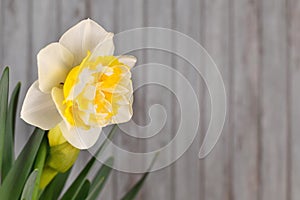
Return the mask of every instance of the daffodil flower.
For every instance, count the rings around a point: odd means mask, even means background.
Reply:
[[[102,127],[112,124],[127,122],[132,117],[132,111],[133,93],[130,68],[134,66],[136,62],[136,58],[132,56],[113,56],[114,51],[113,34],[106,31],[94,21],[88,19],[82,21],[70,29],[60,38],[59,42],[50,44],[40,51],[37,56],[38,66],[38,80],[34,82],[28,91],[23,104],[21,112],[21,118],[28,123],[45,130],[50,130],[58,125],[64,137],[70,144],[79,149],[86,149],[95,144],[101,132]]]

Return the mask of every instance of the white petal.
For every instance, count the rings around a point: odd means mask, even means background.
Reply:
[[[95,22],[89,19],[87,19],[80,22],[76,25],[71,28],[60,38],[59,42],[72,52],[75,58],[75,60],[74,64],[76,65],[80,64],[84,57],[86,57],[88,51],[92,52],[95,47],[105,39],[108,33],[99,25]]]
[[[112,123],[122,123],[126,122],[130,120],[133,114],[132,109],[132,105],[130,104],[126,105],[121,105],[119,109],[118,110],[117,116],[116,114],[112,119]]]
[[[109,32],[105,39],[101,42],[97,44],[97,45],[92,52],[90,59],[92,61],[94,61],[97,57],[102,56],[106,56],[113,55],[114,51],[114,47],[113,38],[114,34]]]
[[[65,106],[63,104],[64,98],[63,89],[55,87],[54,89],[53,87],[51,94],[53,101],[54,102],[57,109],[62,118],[64,119],[64,115],[63,115],[65,108]]]
[[[61,130],[63,135],[68,142],[75,147],[79,149],[87,149],[91,147],[96,143],[98,139],[102,129],[100,127],[94,128],[92,128],[88,130],[84,130],[80,128],[72,126],[70,129],[66,124],[66,122],[61,122],[60,125]]]
[[[40,91],[38,81],[37,81],[33,83],[33,84],[29,89],[27,93],[22,107],[21,114],[21,118],[25,121],[30,124],[38,127],[45,130],[48,130],[54,127],[59,123],[63,120],[62,119],[59,114],[53,101],[50,94],[46,94]]]
[[[39,87],[41,91],[48,93],[50,93],[52,88],[57,86],[61,83],[65,83],[64,82],[70,70],[73,66],[74,57],[73,56],[65,47],[58,43],[52,43],[40,51],[37,56],[38,66]]]
[[[123,55],[118,57],[119,62],[120,62],[130,67],[131,68],[135,66],[133,65],[135,65],[137,61],[136,57],[128,55]]]

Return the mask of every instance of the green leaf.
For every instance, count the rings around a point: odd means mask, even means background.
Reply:
[[[63,173],[59,173],[50,183],[44,190],[40,198],[42,200],[53,200],[58,199],[63,189],[68,178],[72,168],[67,171],[68,172]]]
[[[92,158],[74,181],[65,193],[62,198],[62,200],[74,200],[76,196],[77,192],[82,186],[84,183],[85,178],[91,168],[93,164],[93,162],[90,162],[94,159]]]
[[[28,179],[27,180],[22,193],[21,200],[31,200],[32,198],[33,193],[38,173],[38,170],[34,170],[30,175]]]
[[[38,170],[38,173],[36,178],[35,185],[32,196],[32,200],[37,200],[38,198],[39,192],[39,188],[41,176],[43,169],[47,154],[47,145],[46,133],[45,135],[39,149],[35,162],[35,164],[34,168]]]
[[[28,176],[32,167],[36,156],[40,145],[44,135],[44,131],[40,129],[36,128],[29,140],[18,157],[16,161],[4,180],[3,183],[0,188],[0,199],[2,199],[17,200],[20,196],[25,183]]]
[[[14,142],[15,130],[15,125],[17,110],[18,103],[21,86],[21,85],[20,81],[15,87],[11,95],[10,100],[9,106],[8,109],[8,114],[7,119],[8,119],[7,124],[8,130],[6,131],[10,131]]]
[[[65,193],[62,198],[62,200],[71,200],[75,199],[75,195],[77,190],[82,187],[83,184],[86,176],[93,165],[96,159],[96,157],[92,157],[85,167],[83,169],[78,176],[71,185]],[[97,155],[104,149],[107,144],[108,140],[112,138],[116,130],[117,126],[115,125],[110,132],[108,136],[98,150],[96,154]]]
[[[82,186],[79,191],[76,195],[75,200],[81,200],[86,199],[87,196],[89,192],[90,186],[90,182],[87,180],[85,180]]]
[[[2,166],[3,174],[2,172],[3,180],[11,168],[15,159],[14,150],[14,134],[15,126],[16,114],[20,89],[21,84],[19,82],[14,89],[11,96],[7,114],[6,125],[6,130],[4,147],[3,162],[6,164]]]
[[[6,176],[6,169],[4,172],[3,167],[4,162],[5,164],[4,155],[5,149],[4,149],[6,130],[6,126],[7,110],[8,102],[9,82],[9,69],[7,66],[4,71],[0,80],[0,179],[1,183],[4,179],[5,174]]]
[[[90,192],[86,200],[96,200],[104,186],[109,176],[112,169],[113,168],[109,167],[113,165],[113,159],[114,158],[110,157],[101,168],[100,168],[92,182],[90,189]]]
[[[129,191],[121,200],[134,200],[136,196],[141,189],[146,179],[149,174],[149,172],[148,172],[146,173],[142,176],[142,177]],[[150,170],[152,167],[158,155],[158,153],[157,153],[151,163],[148,171],[150,171]]]
[[[142,177],[130,190],[121,200],[134,200],[134,199],[142,187],[149,173],[148,171],[147,173],[145,173]]]

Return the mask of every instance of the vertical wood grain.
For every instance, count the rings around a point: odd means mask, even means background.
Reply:
[[[121,35],[120,38],[122,38],[122,32],[136,28],[143,27],[144,19],[144,9],[143,5],[144,1],[138,0],[116,0],[114,4],[116,9],[114,17],[115,23],[114,28],[114,32]],[[114,178],[114,182],[118,188],[116,192],[118,195],[114,198],[119,199],[126,194],[129,190],[139,179],[142,176],[138,174],[125,173],[121,172],[116,172]],[[134,92],[134,96],[133,113],[134,111],[133,119],[138,125],[145,119],[145,115],[146,109],[142,107],[144,103],[145,96],[143,95],[144,93],[139,90]],[[140,141],[128,136],[123,132],[116,138],[119,140],[118,143],[122,148],[127,149],[134,152],[144,152],[145,148]],[[137,63],[135,67],[139,65],[144,63],[144,57],[143,50],[136,51],[130,52],[119,52],[117,48],[116,51],[117,55],[122,54],[128,54],[133,55],[138,59]],[[134,45],[131,44],[137,43],[142,44],[142,38],[138,39],[138,38],[134,41],[119,40],[117,47],[126,47],[130,48]],[[137,81],[142,81],[145,74],[140,73],[135,73],[133,68],[132,70],[133,84]],[[145,196],[147,196],[147,191],[142,190],[136,198],[137,199],[145,199]],[[137,164],[128,159],[125,159],[126,165],[131,166]],[[135,132],[138,130],[133,127],[129,127],[128,132]],[[141,165],[144,163],[138,163]]]
[[[87,2],[89,1],[75,0],[65,0],[63,1],[59,1],[60,5],[58,8],[60,11],[60,21],[59,19],[60,27],[60,35],[61,35],[67,30],[71,27],[78,23],[80,21],[88,17],[87,8]]]
[[[193,143],[180,159],[179,159],[173,164],[174,170],[174,175],[173,179],[174,183],[174,199],[180,200],[189,197],[190,200],[203,199],[204,191],[204,178],[203,174],[204,166],[203,167],[204,161],[198,158],[198,152],[200,148],[201,136],[200,134],[204,132],[204,120],[202,121],[204,114],[202,111],[200,117],[201,122],[199,128],[202,131],[199,131]],[[175,20],[173,28],[180,32],[185,34],[189,37],[191,37],[202,45],[205,28],[204,23],[205,21],[203,12],[205,7],[203,1],[186,1],[176,0],[174,3],[174,15],[173,17]],[[200,75],[195,70],[191,64],[176,56],[173,59],[174,69],[184,76],[190,83],[199,99],[198,100],[200,110],[204,105],[203,99],[206,87]],[[176,80],[176,77],[173,77],[176,85],[176,92],[178,95],[185,96],[186,89],[179,80]],[[189,52],[189,46],[183,46],[185,45],[178,46],[175,38],[174,40],[176,49],[184,49],[196,60],[199,52]],[[175,126],[181,121],[175,118],[181,113],[174,113],[173,122],[172,126],[177,127]],[[190,103],[190,99],[186,97],[185,102],[179,102],[187,105]],[[177,145],[177,149],[183,142],[178,140]],[[193,131],[188,129],[185,131]]]
[[[207,0],[205,3],[205,31],[204,46],[218,67],[224,80],[227,96],[227,120],[220,138],[213,150],[203,161],[205,166],[204,191],[204,199],[232,200],[232,197],[232,164],[232,159],[229,153],[233,153],[230,148],[232,145],[232,115],[233,111],[232,100],[232,74],[233,76],[232,58],[232,23],[233,19],[232,10],[232,2],[229,0],[221,0],[211,1]],[[206,95],[206,110],[204,119],[208,124],[210,117],[210,102],[209,95]]]
[[[287,111],[286,91],[287,66],[286,67],[287,59],[286,54],[287,49],[286,42],[287,33],[286,26],[286,15],[285,11],[286,6],[285,1],[279,0],[270,1],[266,0],[260,2],[261,29],[261,41],[262,49],[261,60],[262,68],[261,72],[262,76],[262,81],[260,91],[262,117],[261,122],[261,180],[262,182],[260,199],[286,199],[287,195],[286,187],[287,181],[287,119],[286,115]]]
[[[192,37],[205,47],[219,68],[224,79],[228,97],[227,121],[220,139],[216,146],[208,157],[199,161],[197,157],[199,141],[203,135],[199,135],[192,147],[176,163],[169,167],[150,174],[142,191],[137,199],[150,200],[156,199],[175,200],[187,199],[220,200],[259,200],[278,199],[297,200],[300,196],[299,188],[300,184],[300,138],[299,134],[300,104],[299,86],[300,82],[300,34],[300,2],[296,0],[192,0],[188,1],[180,0],[85,0],[48,0],[44,1],[32,0],[0,0],[0,70],[6,65],[10,66],[11,89],[18,81],[22,81],[22,89],[19,108],[28,88],[37,77],[36,55],[41,48],[50,43],[58,40],[63,33],[81,20],[90,17],[99,23],[107,30],[115,33],[135,27],[156,26],[175,29]],[[155,62],[165,64],[178,70],[188,78],[199,92],[201,103],[201,133],[205,133],[210,117],[210,108],[209,97],[203,82],[199,82],[192,69],[184,71],[179,68],[189,64],[165,52],[146,50],[136,53],[140,63]],[[143,125],[148,122],[148,106],[158,102],[164,104],[169,112],[175,106],[173,97],[167,92],[147,86],[137,93],[134,118]],[[119,199],[140,176],[114,171],[99,199],[112,200]],[[139,151],[153,150],[156,146],[152,143],[134,142],[125,137],[120,137],[116,142],[122,146]],[[23,146],[32,129],[21,120],[17,119],[17,154]],[[170,121],[160,134],[165,134],[156,145],[172,140],[173,129],[178,119],[172,114],[167,116]],[[89,153],[83,152],[70,177],[74,179],[89,157]],[[155,75],[148,68],[146,74],[140,74],[138,78],[150,80]],[[179,93],[185,91],[173,77],[165,77],[176,86]],[[166,37],[164,42],[171,43],[177,48],[176,42]],[[124,40],[124,45],[131,42]]]
[[[259,184],[258,181],[258,152],[258,137],[258,125],[257,121],[258,117],[258,80],[260,70],[259,61],[259,45],[258,32],[257,11],[258,1],[254,0],[233,0],[233,30],[232,32],[234,41],[232,46],[233,50],[232,64],[234,69],[232,73],[234,74],[233,81],[231,86],[233,91],[233,104],[234,110],[232,122],[233,138],[231,138],[233,146],[232,172],[233,176],[233,199],[253,200],[257,198]]]
[[[40,50],[49,44],[57,41],[60,37],[59,31],[60,27],[58,21],[62,19],[60,19],[60,11],[58,8],[60,5],[58,1],[49,0],[43,1],[36,0],[32,0],[32,19],[31,17],[32,23],[32,51],[31,55],[32,63],[32,75],[37,80],[37,55]]]
[[[115,19],[116,19],[118,5],[116,0],[104,0],[100,1],[96,0],[90,0],[87,6],[88,6],[90,11],[91,11],[90,15],[87,17],[90,17],[98,23],[108,31],[116,33],[115,32],[116,23]]]
[[[2,0],[2,12],[1,10],[2,20],[2,55],[1,66],[10,66],[10,92],[12,90],[18,81],[22,81],[22,86],[20,96],[20,103],[18,109],[18,114],[20,111],[20,109],[27,90],[33,81],[31,74],[33,68],[31,65],[31,61],[30,57],[32,49],[30,45],[31,45],[31,31],[30,27],[31,23],[30,18],[31,9],[31,4],[26,1],[16,1]],[[31,132],[32,128],[27,125],[23,120],[19,119],[16,122],[16,132],[19,134],[16,134],[16,154],[17,156],[24,144]]]
[[[163,105],[167,113],[167,121],[163,129],[158,133],[159,137],[153,138],[156,143],[147,142],[146,150],[149,151],[160,148],[167,144],[173,138],[172,127],[172,117],[171,110],[172,112],[171,94],[169,90],[156,85],[150,85],[143,89],[146,95],[144,98],[147,109],[152,105],[156,103]],[[147,193],[144,198],[145,200],[160,199],[175,199],[174,194],[174,182],[173,177],[174,177],[172,165],[151,174],[144,188]],[[144,19],[145,21],[144,26],[149,27],[155,27],[172,28],[173,20],[172,16],[173,0],[167,0],[161,1],[157,0],[153,0],[149,1],[144,1],[144,13],[145,11]],[[172,67],[172,56],[169,52],[165,52],[155,49],[153,50],[148,50],[145,54],[145,63],[157,63]],[[151,65],[148,65],[146,70],[146,80],[150,80],[154,77],[160,76],[159,77],[171,82],[173,78],[167,74],[158,74],[151,70]],[[158,41],[164,41],[165,45],[172,46],[172,38],[162,34],[161,38],[157,38]],[[172,155],[166,155],[172,152],[170,151],[164,155],[158,155],[168,160]],[[148,40],[149,37],[146,36],[146,43],[151,45],[152,41]],[[161,116],[154,116],[157,120],[161,119]]]
[[[300,29],[299,19],[300,15],[300,2],[296,0],[287,0],[288,24],[287,28],[288,34],[288,64],[289,70],[287,76],[289,92],[290,98],[288,99],[289,115],[290,137],[288,143],[288,147],[286,147],[290,149],[289,161],[290,167],[288,175],[290,176],[287,183],[290,188],[287,188],[287,192],[290,192],[290,199],[293,200],[299,199],[300,195],[299,187],[300,185],[300,171],[299,173],[300,165],[300,140],[299,133],[300,127],[299,123],[300,117],[300,94],[299,90],[300,80],[300,58],[299,54],[300,46],[300,37],[299,33]]]

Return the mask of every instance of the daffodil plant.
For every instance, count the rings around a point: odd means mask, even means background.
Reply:
[[[113,125],[107,139],[111,139],[117,127],[115,124],[126,122],[132,117],[132,111],[133,93],[130,70],[136,63],[136,57],[126,55],[114,56],[113,34],[106,31],[94,21],[88,19],[82,21],[67,31],[58,42],[50,44],[41,50],[37,55],[38,71],[38,80],[34,82],[27,92],[21,111],[21,118],[28,123],[37,127],[16,160],[14,153],[14,125],[20,84],[18,84],[12,94],[8,103],[8,90],[9,68],[5,69],[0,81],[0,182],[0,199],[67,199],[97,199],[111,170],[113,158],[107,160],[108,164],[101,167],[92,181],[87,178],[87,174],[95,162],[95,158],[92,158],[64,194],[61,194],[71,169],[77,158],[80,151],[92,147],[97,141],[103,127]],[[123,199],[134,199],[147,175],[146,173],[141,180],[125,195]],[[105,145],[105,141],[99,149],[99,152]]]

